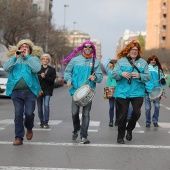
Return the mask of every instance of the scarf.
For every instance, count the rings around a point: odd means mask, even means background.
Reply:
[[[83,52],[82,55],[87,59],[88,59],[92,58],[93,54],[92,53],[88,55]]]

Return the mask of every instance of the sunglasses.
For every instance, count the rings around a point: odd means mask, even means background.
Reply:
[[[92,48],[92,46],[84,46],[84,48]]]

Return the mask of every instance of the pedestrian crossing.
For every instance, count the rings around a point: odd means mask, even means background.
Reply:
[[[51,120],[49,121],[50,127],[49,129],[39,128],[39,122],[35,124],[34,131],[50,131],[54,129],[54,127],[58,126],[62,127],[62,123],[64,123],[63,120]],[[99,121],[97,121],[91,120],[89,124],[89,127],[88,132],[98,132],[99,130],[100,125],[101,127],[101,122]],[[3,119],[5,120],[0,120],[0,131],[3,130],[4,130],[10,126],[8,125],[14,125],[14,120],[12,119]],[[133,132],[136,133],[145,133],[145,129],[147,128],[141,126],[137,121],[136,126]],[[164,129],[168,131],[169,134],[170,132],[170,123],[160,122],[159,121],[159,126],[158,128]],[[72,126],[72,121],[70,124],[71,128]],[[118,128],[116,127],[109,127],[112,128]]]

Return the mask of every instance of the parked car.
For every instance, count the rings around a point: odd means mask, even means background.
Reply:
[[[4,71],[4,69],[2,68],[0,68],[0,96],[6,96],[6,84],[8,79],[9,73]]]
[[[56,72],[56,78],[54,84],[54,88],[56,88],[64,85],[64,79],[62,75],[62,73],[58,72]]]

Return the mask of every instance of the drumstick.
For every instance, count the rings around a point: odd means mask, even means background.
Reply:
[[[88,79],[82,84],[82,86],[89,80],[91,75],[90,75]],[[94,72],[93,72],[92,76],[96,73]]]

